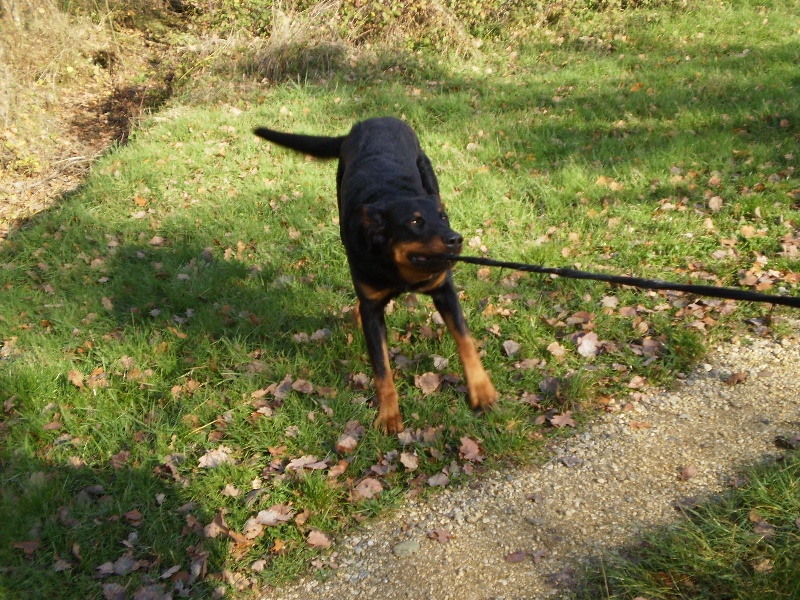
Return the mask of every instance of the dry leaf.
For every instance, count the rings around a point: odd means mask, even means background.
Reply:
[[[438,390],[442,382],[442,376],[436,373],[430,372],[421,375],[415,375],[415,386],[421,390],[424,395],[430,395]]]
[[[354,436],[350,434],[344,434],[340,436],[335,445],[336,451],[342,454],[349,454],[353,452],[356,448],[358,443],[358,439]]]
[[[746,382],[749,374],[745,371],[733,373],[724,381],[725,384],[730,385],[742,384]]]
[[[289,506],[276,504],[269,508],[269,509],[261,511],[255,516],[256,522],[267,527],[273,527],[289,521],[293,518],[294,514]]]
[[[480,452],[480,447],[478,443],[466,436],[465,436],[460,439],[461,443],[460,450],[460,455],[462,459],[472,462],[481,462],[486,458]]]
[[[328,548],[332,545],[332,541],[330,537],[326,534],[317,530],[312,530],[307,538],[307,542],[311,547],[324,549]]]
[[[511,357],[515,356],[521,349],[521,345],[515,341],[511,340],[506,340],[502,345],[505,356]]]
[[[400,461],[403,466],[409,471],[413,471],[417,469],[419,465],[419,457],[415,454],[408,452],[402,452],[400,455]]]
[[[368,477],[359,482],[353,490],[352,496],[354,501],[370,499],[380,494],[383,490],[381,483],[376,478]]]
[[[565,426],[576,427],[576,422],[572,418],[572,411],[566,411],[562,414],[556,415],[550,419],[550,423],[555,427],[560,428]]]
[[[589,332],[581,337],[577,350],[580,355],[586,358],[592,357],[597,354],[599,338],[595,332]]]
[[[209,451],[199,459],[198,467],[203,468],[215,468],[225,464],[233,464],[234,460],[230,455],[233,450],[221,444],[218,448]]]
[[[450,481],[448,476],[444,472],[440,472],[428,478],[427,482],[429,486],[434,487],[440,486],[444,486],[448,485]]]
[[[433,530],[428,533],[428,538],[432,539],[441,543],[448,543],[454,536],[442,528],[437,529]]]
[[[693,465],[689,465],[681,469],[680,476],[681,481],[687,481],[696,475],[698,471],[697,467]]]
[[[74,385],[80,389],[84,389],[83,378],[83,374],[76,370],[71,370],[67,375],[69,381]]]
[[[511,563],[518,563],[524,561],[528,556],[528,551],[516,551],[505,556],[505,561]]]
[[[343,474],[348,468],[349,464],[346,460],[342,459],[335,465],[329,469],[327,476],[332,479],[337,477]]]

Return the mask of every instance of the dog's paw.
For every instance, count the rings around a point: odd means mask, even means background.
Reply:
[[[497,392],[488,377],[486,377],[476,382],[468,384],[468,390],[470,406],[473,410],[486,412],[492,410],[498,398]]]
[[[383,413],[380,411],[374,423],[374,427],[387,434],[393,434],[398,433],[404,430],[404,427],[401,414],[397,411]]]

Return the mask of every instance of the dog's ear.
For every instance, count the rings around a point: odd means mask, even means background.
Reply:
[[[384,248],[386,242],[385,235],[385,221],[383,216],[380,211],[373,206],[366,205],[361,207],[358,214],[359,226],[364,235],[364,239],[370,252],[380,250]]]

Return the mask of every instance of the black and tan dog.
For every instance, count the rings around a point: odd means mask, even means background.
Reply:
[[[356,124],[347,136],[327,137],[283,133],[264,128],[255,129],[257,135],[276,144],[319,158],[338,158],[337,191],[341,234],[358,300],[358,309],[373,369],[379,413],[374,425],[389,433],[401,431],[403,426],[389,360],[384,310],[390,300],[406,291],[429,294],[457,343],[458,351],[465,372],[471,408],[486,410],[494,404],[497,394],[483,366],[463,315],[452,279],[449,262],[439,255],[460,253],[463,237],[450,228],[448,218],[440,198],[438,183],[429,158],[423,152],[415,132],[403,121],[393,118],[374,118]]]

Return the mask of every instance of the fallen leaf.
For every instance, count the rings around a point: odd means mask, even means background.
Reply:
[[[255,518],[257,523],[269,527],[276,526],[291,520],[294,514],[289,506],[285,505],[276,504],[265,510],[260,511]]]
[[[371,499],[381,493],[384,490],[381,484],[376,478],[368,477],[358,483],[353,490],[352,496],[354,501],[358,501],[362,500]]]
[[[565,426],[576,427],[576,422],[572,418],[572,411],[566,411],[562,414],[556,415],[550,419],[550,423],[555,427],[560,428]]]
[[[430,477],[427,481],[428,485],[432,487],[444,486],[448,485],[450,481],[448,476],[444,472],[440,472]]]
[[[634,375],[626,386],[633,389],[639,389],[645,387],[647,384],[646,379],[643,377],[638,375]]]
[[[436,529],[431,531],[427,533],[427,537],[440,543],[448,543],[454,536],[445,530],[441,528]]]
[[[126,450],[123,450],[112,456],[110,461],[111,465],[114,469],[119,469],[123,467],[128,461],[130,457],[130,452]]]
[[[419,458],[416,454],[408,452],[402,452],[400,455],[400,461],[403,466],[409,471],[413,471],[417,469],[419,465]]]
[[[264,559],[258,559],[252,563],[250,567],[253,571],[257,572],[261,572],[265,569],[267,565],[267,561]]]
[[[755,564],[753,564],[753,568],[756,572],[761,573],[766,573],[772,571],[774,568],[774,562],[770,559],[765,559]]]
[[[232,450],[224,445],[221,445],[215,449],[209,451],[199,459],[199,463],[198,464],[200,468],[216,468],[224,464],[232,464],[236,461],[230,456]]]
[[[256,517],[250,517],[245,523],[243,527],[242,533],[246,539],[251,540],[256,538],[260,536],[263,532],[265,527],[263,524],[259,523]]]
[[[12,543],[12,547],[22,550],[26,557],[27,558],[32,558],[34,554],[41,544],[41,540],[37,539],[32,541],[14,542]]]
[[[142,525],[142,513],[138,510],[134,509],[125,513],[124,517],[130,524],[135,525]]]
[[[181,567],[180,565],[175,565],[160,574],[160,579],[169,579],[173,575],[179,571],[180,571]]]
[[[343,474],[348,468],[349,464],[346,460],[342,459],[335,465],[329,469],[327,476],[332,479],[337,477]]]
[[[83,375],[80,371],[74,370],[70,370],[67,375],[68,379],[72,384],[80,389],[84,389],[83,379]]]
[[[482,462],[486,457],[480,453],[480,447],[477,442],[466,436],[460,438],[461,444],[459,451],[462,459],[472,462]]]
[[[562,346],[559,342],[553,342],[547,346],[547,351],[555,357],[558,358],[563,358],[566,352],[566,348]]]
[[[546,377],[541,380],[539,384],[539,388],[541,392],[547,394],[558,395],[561,387],[561,380],[556,377]]]
[[[288,463],[285,468],[287,470],[294,470],[299,471],[303,469],[316,470],[328,468],[327,460],[319,461],[315,455],[306,455],[293,460]]]
[[[226,484],[221,492],[222,495],[226,497],[236,498],[241,494],[241,490],[235,486],[231,484]]]
[[[341,454],[349,454],[353,452],[356,448],[358,443],[358,439],[354,436],[349,434],[344,434],[340,436],[335,445],[336,451]]]
[[[745,371],[744,371],[731,374],[724,382],[727,385],[732,385],[741,384],[746,382],[749,374]]]
[[[582,336],[578,345],[577,350],[580,355],[586,358],[593,357],[597,354],[599,338],[595,332],[589,332]]]
[[[312,513],[309,509],[304,509],[301,513],[297,514],[294,519],[294,523],[299,526],[304,525]],[[277,542],[280,540],[276,540],[276,544]]]
[[[506,340],[502,345],[505,356],[511,357],[515,356],[521,349],[521,345],[517,342],[512,340]]]
[[[117,583],[109,583],[103,585],[103,596],[104,600],[125,600],[127,596],[127,591],[125,587]]]
[[[292,389],[300,393],[307,394],[312,393],[314,389],[312,384],[310,382],[300,379],[298,379],[292,383]]]
[[[320,548],[324,549],[328,548],[332,545],[332,541],[330,537],[326,534],[317,530],[312,530],[307,538],[307,542],[311,547],[316,548]]]
[[[430,395],[438,390],[442,382],[442,376],[436,373],[428,372],[421,375],[415,375],[415,386],[423,392],[423,395]]]
[[[518,563],[524,561],[528,556],[528,551],[517,551],[509,554],[505,556],[505,561],[509,563]]]

